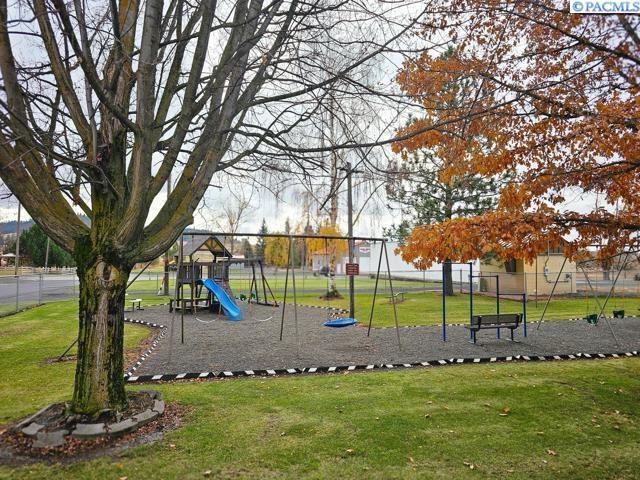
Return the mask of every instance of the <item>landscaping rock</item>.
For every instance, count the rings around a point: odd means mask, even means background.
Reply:
[[[33,437],[37,434],[39,430],[40,430],[45,427],[44,426],[35,422],[32,422],[26,427],[22,429],[22,433],[23,433],[28,436]]]
[[[122,421],[115,423],[107,425],[108,430],[111,435],[120,435],[131,432],[138,426],[138,422],[133,418],[129,418]]]
[[[33,444],[33,448],[38,448],[55,447],[65,444],[65,437],[69,432],[66,430],[58,430],[51,432],[37,432],[36,440]]]
[[[73,437],[81,439],[91,439],[96,438],[105,434],[106,432],[105,423],[96,423],[94,424],[76,424],[76,427],[71,434]]]
[[[158,414],[162,414],[164,412],[165,408],[165,402],[161,400],[154,400],[154,404],[152,410],[158,413]]]
[[[142,393],[150,395],[152,399],[159,400],[161,400],[161,394],[159,391],[153,390],[141,390],[138,392],[142,394]]]
[[[20,430],[26,427],[41,415],[54,406],[55,405],[49,405],[45,407],[44,407],[37,412],[31,415],[23,420],[17,424],[15,428],[18,430]]]
[[[145,424],[150,422],[159,416],[159,413],[154,411],[150,409],[148,409],[138,414],[134,417],[139,427],[140,426],[145,425]]]

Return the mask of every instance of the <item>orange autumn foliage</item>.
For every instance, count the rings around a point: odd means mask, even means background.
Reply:
[[[571,15],[565,2],[511,2],[456,0],[429,3],[430,13],[421,34],[429,44],[449,35],[451,54],[444,59],[439,51],[427,51],[405,62],[397,79],[403,91],[423,107],[423,115],[398,132],[401,140],[393,146],[396,151],[406,153],[422,147],[456,149],[459,154],[446,156],[451,160],[443,175],[477,173],[487,176],[510,174],[510,183],[501,190],[498,204],[495,210],[473,218],[457,218],[437,224],[418,226],[407,239],[402,251],[403,258],[423,268],[447,258],[466,261],[493,251],[504,258],[520,257],[530,261],[550,246],[564,246],[566,255],[574,256],[591,245],[603,245],[602,256],[618,252],[625,247],[640,247],[640,134],[638,128],[640,117],[640,17],[628,15]],[[470,88],[459,102],[448,101],[450,84],[466,84]],[[482,142],[463,142],[461,132],[476,133]]]

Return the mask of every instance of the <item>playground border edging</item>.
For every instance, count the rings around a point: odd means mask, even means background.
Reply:
[[[488,357],[442,359],[400,364],[378,364],[331,366],[300,368],[288,368],[211,372],[195,372],[171,374],[139,375],[141,376],[126,375],[126,383],[143,383],[195,379],[207,379],[245,377],[264,377],[285,375],[331,373],[367,370],[379,370],[399,368],[428,367],[433,367],[462,364],[481,363],[515,362],[574,360],[582,359],[587,360],[614,358],[635,357],[640,356],[638,351],[630,352],[600,353],[581,353],[540,356],[529,356],[523,355]]]

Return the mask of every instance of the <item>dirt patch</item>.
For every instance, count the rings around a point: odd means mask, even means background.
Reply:
[[[119,437],[112,437],[106,436],[90,440],[79,440],[68,435],[64,444],[56,447],[38,448],[33,447],[34,439],[20,432],[12,431],[11,425],[0,428],[0,464],[15,466],[25,465],[42,462],[49,463],[72,463],[91,460],[98,457],[107,456],[117,457],[128,449],[136,446],[150,443],[160,440],[165,432],[176,429],[181,426],[184,418],[191,412],[190,408],[174,402],[166,405],[164,413],[156,419],[142,426],[135,431]]]
[[[150,328],[150,332],[144,339],[140,341],[136,349],[131,349],[125,350],[124,355],[124,363],[125,367],[123,371],[128,372],[130,369],[151,346],[155,337],[159,334],[159,330],[154,328]]]

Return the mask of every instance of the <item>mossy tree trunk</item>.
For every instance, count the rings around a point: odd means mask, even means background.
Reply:
[[[118,410],[126,406],[126,398],[124,384],[123,346],[124,336],[124,314],[125,294],[131,267],[108,252],[99,253],[92,251],[90,244],[85,246],[87,252],[77,252],[78,272],[80,283],[78,349],[78,355],[72,404],[72,409],[75,413],[92,414],[109,409]]]

